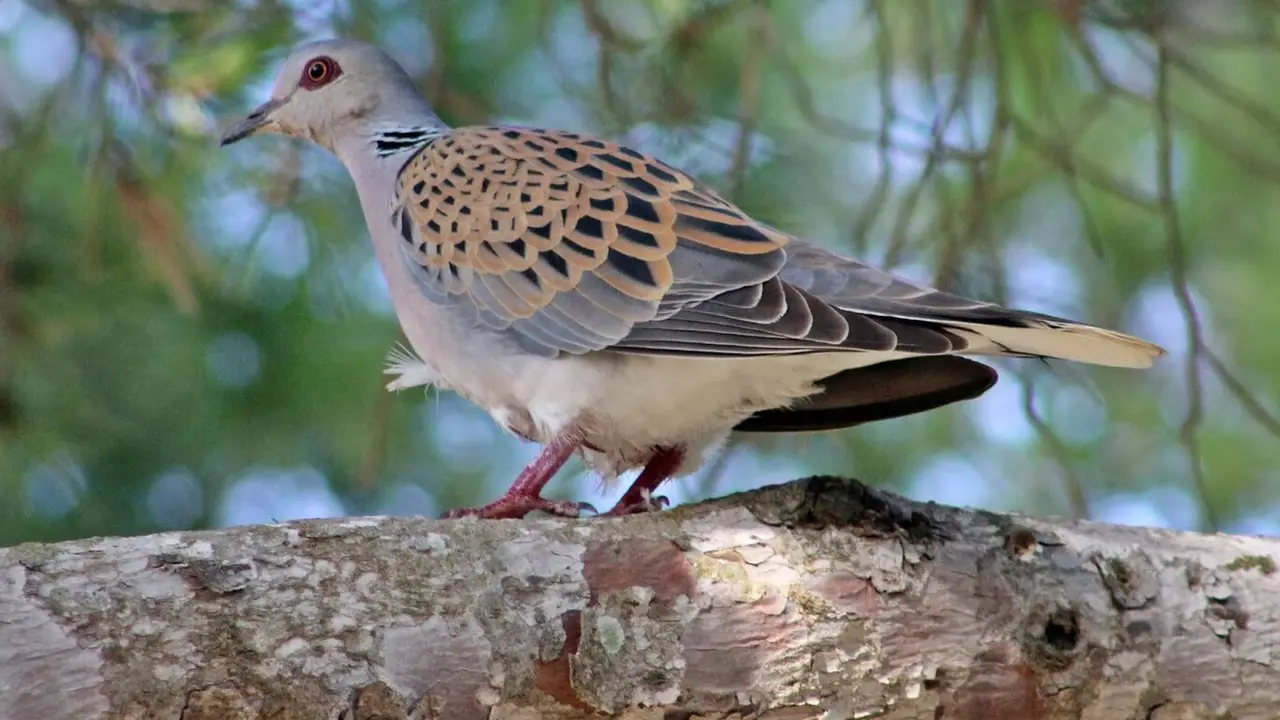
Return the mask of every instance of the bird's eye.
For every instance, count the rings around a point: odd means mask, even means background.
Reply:
[[[308,62],[304,68],[300,84],[307,89],[315,89],[330,82],[341,74],[341,69],[334,60],[328,57],[322,56],[315,58]]]

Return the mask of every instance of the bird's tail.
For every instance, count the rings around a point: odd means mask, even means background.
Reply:
[[[1017,326],[974,323],[947,324],[963,332],[972,343],[967,352],[975,354],[1036,356],[1061,359],[1097,365],[1127,368],[1148,368],[1166,352],[1162,347],[1136,337],[1094,326],[1053,319],[1030,319],[1025,326]]]

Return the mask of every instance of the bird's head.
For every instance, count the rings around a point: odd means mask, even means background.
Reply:
[[[336,140],[345,132],[359,132],[386,120],[430,112],[407,73],[391,58],[377,47],[358,41],[340,39],[308,43],[295,48],[280,68],[270,99],[234,125],[221,137],[221,145],[226,146],[258,133],[269,132],[308,139],[332,151]]]

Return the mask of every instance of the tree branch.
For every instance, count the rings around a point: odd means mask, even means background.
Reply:
[[[1280,703],[1279,541],[1016,517],[915,503],[847,480],[813,478],[658,514],[624,519],[494,521],[361,518],[20,546],[0,551],[0,711],[9,720],[160,718],[195,720],[254,718],[584,718],[599,713],[651,719],[736,718],[1146,718],[1274,718]]]

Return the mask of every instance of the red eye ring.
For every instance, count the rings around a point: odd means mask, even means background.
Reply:
[[[314,90],[332,81],[342,73],[341,69],[332,58],[325,56],[318,56],[307,62],[303,69],[300,81],[300,86],[309,90]]]

